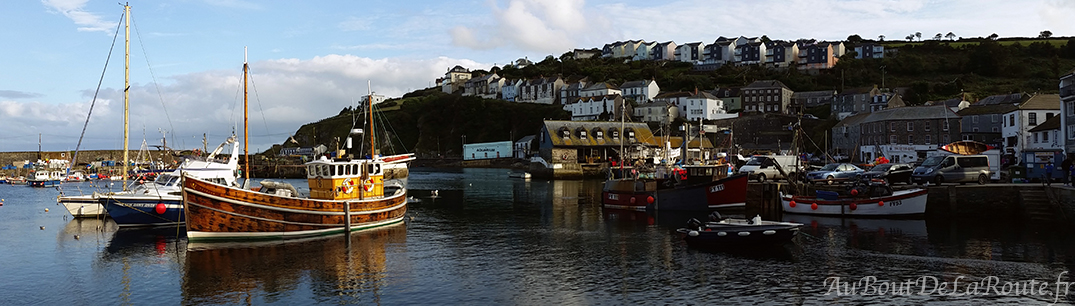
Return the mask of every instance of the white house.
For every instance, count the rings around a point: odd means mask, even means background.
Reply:
[[[635,51],[636,51],[631,60],[646,60],[651,59],[652,55],[652,51],[658,43],[656,42],[646,42],[642,41],[638,46]]]
[[[594,96],[580,98],[574,102],[564,106],[564,109],[572,112],[572,121],[592,121],[600,119],[603,117],[609,120],[619,120],[616,114],[620,113],[620,109],[623,105],[624,98],[617,94],[612,95]]]
[[[703,60],[703,53],[705,45],[701,42],[695,42],[677,46],[674,52],[675,58],[678,61],[694,63],[701,63]]]
[[[679,108],[665,100],[661,99],[648,103],[636,107],[633,113],[635,117],[639,117],[644,122],[657,122],[663,124],[669,124],[671,121],[680,116]]]
[[[630,81],[623,83],[620,87],[623,97],[632,99],[638,103],[649,103],[659,92],[659,87],[654,80],[641,80],[639,81]]]
[[[611,85],[604,82],[600,82],[587,86],[580,91],[580,97],[604,96],[607,95],[619,95],[623,93],[620,89],[616,88]]]
[[[470,70],[458,65],[447,71],[441,83],[442,91],[446,93],[452,93],[463,88],[465,84],[465,82],[471,78]]]
[[[1005,113],[1002,117],[1002,124],[1001,133],[1004,138],[1004,154],[1013,156],[1017,158],[1022,156],[1023,150],[1028,149],[1033,142],[1033,134],[1029,131],[1052,117],[1060,114],[1060,99],[1058,94],[1037,94],[1019,105],[1015,110]]]
[[[519,85],[524,81],[520,80],[505,80],[505,82],[500,86],[501,98],[506,101],[515,102],[518,94]]]
[[[703,91],[700,91],[687,98],[687,102],[685,106],[686,111],[680,115],[689,121],[696,121],[701,119],[710,120],[724,119],[737,117],[737,115],[727,113],[723,105],[723,101],[713,95]]]
[[[564,84],[563,80],[558,76],[555,77],[539,78],[528,80],[520,84],[516,100],[518,102],[522,102],[544,104],[553,104],[559,101],[559,97],[560,91]]]
[[[654,103],[662,103],[670,105],[678,109],[676,112],[678,117],[687,112],[687,99],[694,95],[689,92],[680,91],[678,92],[670,92],[662,93],[654,97],[652,103],[646,103],[646,105]],[[641,116],[637,112],[635,116]]]
[[[1060,122],[1061,116],[1052,116],[1044,122],[1029,130],[1032,139],[1027,145],[1025,149],[1029,151],[1063,151],[1064,147],[1064,141],[1060,129]]]

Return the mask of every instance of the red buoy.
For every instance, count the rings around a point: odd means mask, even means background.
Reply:
[[[166,205],[162,203],[158,203],[155,207],[155,212],[159,214],[161,214],[165,213],[167,209]]]
[[[849,206],[850,209],[852,210],[856,210],[857,208],[857,204],[855,203],[851,203]]]
[[[857,196],[858,192],[858,190],[856,189],[852,189],[850,192],[851,195],[853,196]]]
[[[635,204],[636,203],[636,199],[635,197],[631,197],[629,201],[631,204]]]
[[[796,207],[796,202],[793,200],[789,202],[789,206],[792,208]]]
[[[883,201],[879,201],[878,203],[878,207],[879,206],[883,207],[884,206],[884,202]]]
[[[816,210],[818,208],[818,204],[817,203],[813,203],[811,206],[812,211],[813,210]]]
[[[653,204],[655,200],[653,196],[648,196],[647,199],[646,198],[648,204]]]

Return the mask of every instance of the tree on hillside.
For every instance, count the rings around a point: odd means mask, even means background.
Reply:
[[[994,33],[987,37],[987,38],[991,40],[997,40],[999,37],[999,35],[995,33]]]
[[[920,42],[921,40],[922,33],[921,32],[916,32],[914,35]]]
[[[913,41],[914,37],[914,35],[912,34],[909,35],[904,38],[907,39],[909,41]]]
[[[853,34],[849,36],[848,35],[847,40],[849,42],[855,44],[862,42],[863,39],[857,34]]]
[[[942,34],[941,33],[937,33],[934,37],[934,40],[939,40],[937,41],[941,40],[942,36]]]
[[[1052,36],[1052,32],[1048,30],[1043,30],[1045,31],[1041,31],[1038,37],[1047,39],[1051,37]]]
[[[761,36],[760,40],[765,43],[770,43],[772,41],[771,39],[766,36],[768,35],[764,35],[762,36]]]
[[[879,41],[884,41],[885,35],[881,34],[883,35],[879,35],[879,37],[878,35]]]
[[[949,32],[944,36],[950,40],[954,40],[954,39],[956,36],[953,32]]]

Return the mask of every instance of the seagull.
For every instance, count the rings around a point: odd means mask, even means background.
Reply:
[[[431,194],[434,198],[435,197],[439,196],[439,190],[433,190],[432,192],[431,190]]]

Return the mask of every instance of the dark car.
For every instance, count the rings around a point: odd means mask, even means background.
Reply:
[[[864,172],[860,175],[860,177],[885,179],[888,183],[904,183],[911,184],[911,178],[914,168],[911,164],[897,163],[886,163],[875,166],[868,171]]]

